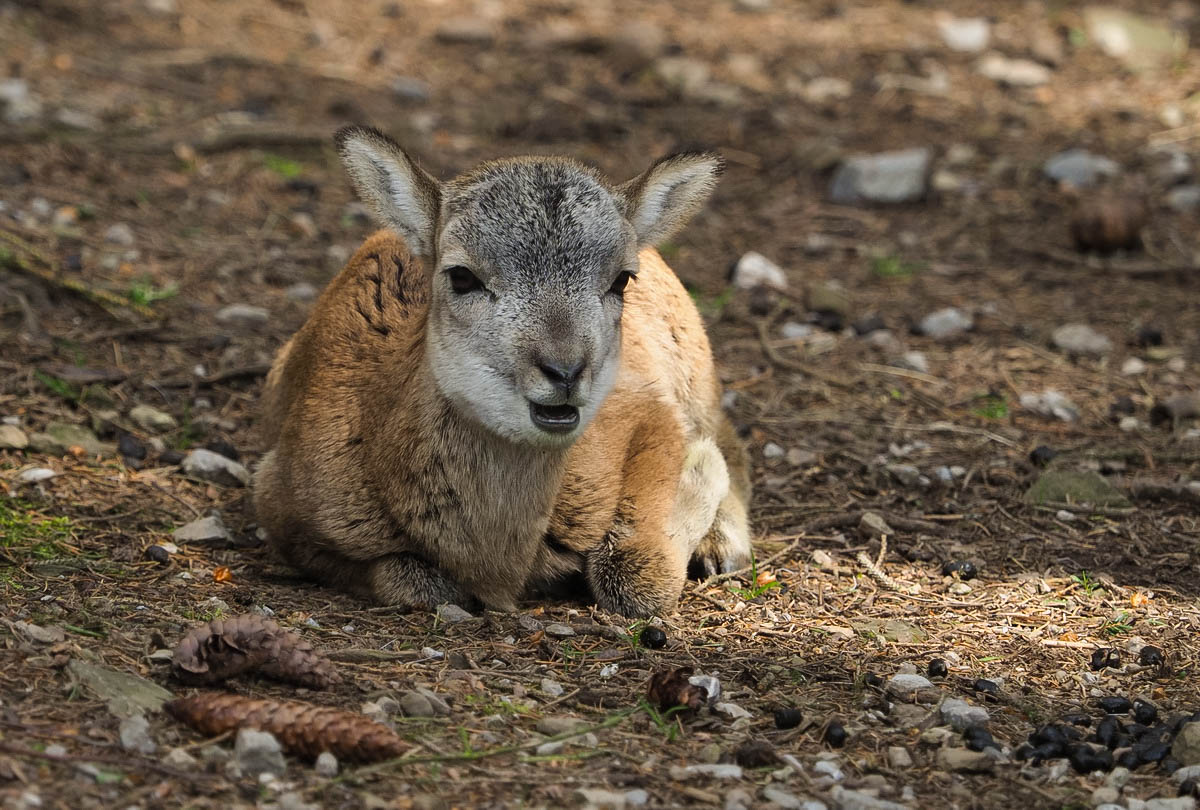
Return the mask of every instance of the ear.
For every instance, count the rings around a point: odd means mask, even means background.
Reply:
[[[436,234],[441,194],[438,182],[420,168],[416,162],[394,141],[373,128],[353,126],[340,129],[335,136],[335,143],[344,164],[359,195],[382,223],[392,228],[403,237],[414,255],[431,256]]]
[[[640,245],[655,245],[661,243],[678,231],[705,202],[711,194],[724,167],[724,161],[718,154],[711,153],[681,153],[660,159],[645,172],[622,185],[617,190],[625,205],[625,215],[634,227]]]

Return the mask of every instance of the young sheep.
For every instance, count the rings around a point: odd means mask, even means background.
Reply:
[[[669,609],[678,599],[690,565],[701,575],[740,568],[749,562],[749,479],[746,452],[720,408],[720,390],[702,321],[681,283],[652,246],[673,235],[710,195],[723,164],[712,154],[680,154],[659,161],[633,180],[613,187],[591,169],[569,159],[533,157],[492,161],[444,184],[432,178],[401,148],[378,131],[352,126],[337,133],[337,147],[360,195],[389,230],[372,235],[321,295],[304,327],[280,350],[263,391],[262,431],[269,449],[256,474],[253,503],[272,544],[290,563],[325,582],[387,604],[430,606],[449,601],[511,611],[520,596],[582,575],[601,608],[630,616],[649,616]]]

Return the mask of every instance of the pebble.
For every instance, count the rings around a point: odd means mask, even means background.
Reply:
[[[968,18],[960,18],[947,15],[937,17],[937,26],[945,44],[954,51],[974,53],[982,51],[987,47],[991,35],[990,24],[987,19],[978,17]]]
[[[538,732],[547,736],[557,736],[563,734],[575,732],[583,728],[587,727],[588,723],[580,719],[560,716],[542,717],[537,723],[535,727]]]
[[[307,282],[299,282],[288,287],[285,291],[285,297],[289,300],[295,302],[305,302],[312,301],[317,295],[317,290],[315,286]]]
[[[930,369],[928,361],[924,353],[917,351],[908,351],[893,360],[891,364],[896,367],[927,374]]]
[[[28,484],[39,483],[43,481],[48,480],[58,475],[55,471],[47,468],[33,468],[20,473],[17,478],[18,483],[23,484]]]
[[[135,241],[135,236],[131,226],[126,223],[115,223],[108,228],[104,234],[104,241],[126,247],[130,247],[134,245]]]
[[[973,751],[963,748],[944,747],[939,750],[937,758],[938,765],[946,770],[958,772],[975,773],[982,773],[991,771],[995,764],[995,759],[987,753],[982,751]]]
[[[781,290],[787,288],[788,284],[787,278],[782,268],[758,252],[750,251],[741,256],[735,265],[732,273],[731,282],[740,289],[749,290],[759,286],[764,286]]]
[[[249,471],[240,463],[208,450],[197,449],[188,453],[182,463],[182,470],[187,476],[227,486],[236,487],[249,485],[251,478]]]
[[[1170,189],[1165,196],[1165,201],[1168,207],[1177,212],[1184,213],[1200,208],[1200,185],[1182,185]]]
[[[0,79],[0,106],[3,110],[5,122],[9,124],[18,124],[27,122],[39,116],[42,111],[42,103],[29,89],[28,83],[24,79],[18,78]]]
[[[797,340],[807,338],[813,335],[817,331],[812,325],[799,323],[792,321],[788,321],[780,326],[780,333],[783,338],[793,340]]]
[[[137,425],[155,433],[165,433],[179,427],[179,422],[175,420],[174,416],[145,404],[140,404],[130,409],[130,418]]]
[[[195,520],[175,530],[171,535],[176,542],[186,543],[222,544],[231,542],[233,538],[218,514],[205,517]]]
[[[916,486],[920,481],[921,475],[919,469],[912,465],[896,464],[888,464],[885,468],[887,472],[893,476],[898,482],[905,486]]]
[[[754,717],[749,711],[734,703],[728,702],[718,702],[713,705],[713,711],[728,720],[733,720]]]
[[[1056,329],[1052,335],[1052,344],[1060,350],[1071,354],[1099,356],[1109,353],[1113,347],[1112,341],[1107,337],[1086,324],[1067,324]]]
[[[1019,402],[1022,408],[1044,416],[1053,417],[1065,422],[1076,422],[1080,417],[1080,410],[1076,404],[1060,392],[1052,389],[1047,389],[1040,393],[1027,392],[1020,395]]]
[[[927,177],[932,154],[930,148],[921,147],[847,158],[840,164],[831,181],[830,197],[834,203],[851,205],[865,203],[904,203],[921,199],[926,193]]]
[[[328,751],[323,751],[317,758],[314,764],[314,769],[318,776],[329,779],[336,777],[339,771],[339,764],[335,755]]]
[[[1107,6],[1088,6],[1083,12],[1089,38],[1104,52],[1136,70],[1141,70],[1162,67],[1183,56],[1187,49],[1186,37],[1180,35],[1165,21]]]
[[[9,449],[22,450],[28,447],[29,443],[28,436],[17,426],[5,424],[0,424],[0,449]]]
[[[822,760],[814,764],[812,769],[815,773],[829,777],[835,781],[840,782],[845,778],[843,772],[835,762],[831,760]]]
[[[585,810],[622,810],[627,806],[628,802],[626,794],[599,788],[578,788],[575,793],[575,797]]]
[[[690,676],[688,680],[689,684],[703,688],[707,695],[707,701],[711,705],[717,702],[720,698],[722,694],[722,688],[719,679],[714,676],[710,675],[699,674]]]
[[[973,328],[974,320],[970,315],[955,307],[949,307],[934,312],[924,317],[918,325],[919,334],[939,340],[958,336]]]
[[[820,282],[814,284],[808,289],[806,302],[810,311],[821,313],[832,313],[843,317],[849,317],[851,306],[850,299],[845,289],[839,284],[831,282]]]
[[[640,789],[635,789],[624,792],[624,794],[627,805],[638,807],[646,805],[649,800],[649,795],[647,791]]]
[[[164,757],[162,761],[164,765],[180,770],[189,771],[198,769],[200,765],[199,761],[183,748],[174,748]]]
[[[81,425],[63,422],[49,422],[44,433],[33,434],[30,438],[30,446],[37,451],[53,455],[64,455],[70,452],[72,447],[82,447],[88,456],[109,455],[113,450],[112,446],[102,443],[91,430]]]
[[[472,620],[474,617],[460,606],[453,604],[438,605],[435,612],[439,620],[452,624]]]
[[[1131,356],[1124,361],[1121,367],[1120,371],[1122,375],[1131,376],[1141,375],[1147,371],[1147,364],[1139,358]]]
[[[565,741],[554,741],[544,743],[536,747],[536,753],[540,756],[554,756],[560,754],[565,748]]]
[[[1067,184],[1082,189],[1094,186],[1101,178],[1114,176],[1119,173],[1119,167],[1116,162],[1108,158],[1096,155],[1082,149],[1071,149],[1052,156],[1043,165],[1043,172],[1045,176],[1054,181]]]
[[[764,446],[762,452],[764,459],[769,460],[779,459],[785,456],[786,452],[781,446],[773,442],[767,442]]]
[[[1200,765],[1200,722],[1189,722],[1182,727],[1176,737],[1171,750],[1172,757],[1184,766]]]
[[[149,724],[144,715],[136,714],[123,719],[119,726],[119,737],[122,748],[127,751],[148,755],[152,754],[157,750],[157,746],[149,735]]]
[[[868,511],[863,513],[858,525],[859,534],[866,538],[871,539],[879,537],[881,535],[887,535],[891,536],[895,533],[884,518],[878,514],[873,512]]]
[[[692,777],[701,776],[722,780],[741,779],[743,775],[743,768],[735,764],[712,763],[714,764],[698,764],[686,766],[673,766],[670,770],[670,778],[680,781],[686,780]]]
[[[1116,804],[1119,802],[1121,794],[1117,788],[1108,786],[1102,786],[1095,789],[1092,794],[1091,800],[1093,805]]]
[[[215,318],[218,323],[246,328],[264,324],[269,320],[269,311],[263,307],[241,303],[225,306],[216,313]]]
[[[796,467],[810,467],[817,463],[817,455],[812,451],[800,448],[792,448],[788,450],[786,458],[789,464]]]
[[[286,765],[280,744],[273,734],[252,729],[243,728],[238,731],[235,744],[235,756],[238,767],[245,774],[256,777],[261,774],[267,773],[281,777],[286,771]]]
[[[548,678],[543,678],[540,683],[540,687],[542,692],[551,697],[558,697],[564,694],[564,687],[556,681]]]
[[[883,799],[864,791],[851,790],[844,788],[840,785],[835,785],[830,791],[830,796],[840,810],[910,810],[907,805]]]
[[[973,726],[983,726],[988,724],[990,720],[988,712],[982,707],[969,705],[966,701],[954,698],[948,698],[941,703],[940,712],[942,722],[961,732]]]
[[[908,750],[902,746],[890,746],[887,751],[888,762],[891,767],[897,769],[907,769],[913,766],[913,760]]]
[[[793,794],[775,786],[765,786],[762,791],[762,798],[785,810],[801,810],[806,805],[802,800]],[[750,807],[755,806],[751,803]]]
[[[565,624],[556,622],[545,625],[544,630],[546,635],[556,638],[568,638],[576,635],[574,629]]]
[[[1052,75],[1050,69],[1039,63],[1028,59],[1007,57],[997,52],[990,52],[981,58],[976,68],[980,74],[999,83],[1017,87],[1034,87],[1046,84],[1050,81]]]
[[[399,698],[399,706],[404,715],[410,717],[432,717],[436,715],[433,705],[425,695],[415,691],[407,691]]]
[[[923,676],[915,674],[901,673],[892,676],[888,682],[887,687],[888,692],[898,697],[905,698],[923,690],[935,688],[932,682]]]

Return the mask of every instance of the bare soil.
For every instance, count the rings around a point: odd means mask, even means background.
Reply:
[[[0,450],[0,589],[0,798],[22,807],[193,807],[266,806],[285,794],[320,807],[558,807],[580,803],[579,789],[645,790],[651,807],[722,806],[735,787],[766,807],[765,786],[837,806],[830,781],[811,766],[832,753],[847,786],[916,807],[1086,807],[1101,778],[1008,760],[985,774],[949,773],[939,762],[938,712],[913,720],[880,685],[904,665],[947,659],[940,693],[986,706],[996,740],[1014,750],[1034,728],[1115,695],[1151,699],[1165,717],[1197,711],[1198,566],[1200,441],[1189,418],[1151,425],[1153,404],[1200,388],[1199,213],[1172,211],[1151,145],[1174,143],[1198,159],[1196,131],[1164,124],[1161,111],[1200,90],[1200,63],[1188,58],[1160,71],[1130,71],[1087,41],[1079,3],[782,2],[751,12],[731,2],[380,2],[48,0],[0,5],[0,53],[45,104],[39,117],[0,128],[0,412],[34,433],[53,420],[91,425],[104,410],[151,451],[139,470],[113,457]],[[729,164],[713,203],[664,253],[696,296],[755,461],[758,570],[688,586],[677,611],[660,619],[669,643],[654,651],[636,642],[641,627],[581,604],[526,604],[525,616],[575,628],[563,639],[516,615],[488,614],[454,625],[429,614],[378,608],[303,581],[259,544],[245,491],[188,480],[159,453],[227,442],[253,467],[257,389],[274,350],[302,323],[309,306],[293,285],[323,286],[372,227],[360,213],[330,146],[330,133],[345,122],[371,122],[409,145],[443,177],[488,157],[531,152],[575,155],[622,179],[670,150],[715,145]],[[425,685],[450,702],[449,716],[393,719],[413,750],[400,761],[324,779],[298,758],[274,785],[231,776],[220,764],[188,770],[162,764],[176,745],[199,756],[208,742],[160,713],[149,716],[156,754],[123,751],[116,716],[69,672],[70,661],[96,661],[186,694],[159,654],[199,621],[263,608],[334,656],[345,682],[320,693],[254,678],[230,683],[232,691],[347,708]],[[1056,187],[1040,171],[1045,158],[1077,146],[1119,162],[1115,186],[1149,201],[1143,250],[1099,258],[1074,251],[1067,226],[1081,193]],[[921,202],[889,207],[845,207],[828,202],[829,174],[841,156],[928,145],[959,187],[934,185]],[[935,26],[937,10],[992,17],[992,47],[1015,57],[1056,58],[1046,86],[1007,88],[975,72],[976,56],[949,51]],[[832,280],[848,291],[850,322],[877,313],[907,349],[925,353],[928,372],[899,368],[873,341],[844,330],[786,340],[779,326],[807,320],[806,290]],[[1045,508],[1023,499],[1040,472],[1028,456],[1040,444],[1060,451],[1056,464],[1098,470],[1134,501],[1131,509]],[[719,677],[727,700],[750,714],[657,717],[643,702],[651,674],[684,666]],[[146,556],[178,526],[218,509],[236,538],[230,549],[186,543],[163,564]],[[753,295],[728,286],[728,269],[749,249],[787,268],[788,291]],[[765,740],[784,760],[720,781],[671,769],[734,757],[745,740]],[[1050,347],[1052,330],[1068,322],[1091,324],[1115,344],[1104,357],[1071,357]],[[949,305],[975,314],[975,329],[947,342],[910,333],[922,316]],[[1069,423],[1021,409],[1018,396],[1050,387],[1073,399],[1081,418]],[[577,717],[595,729],[539,755],[544,717]],[[1159,767],[1135,770],[1126,797],[1175,796],[1176,785]],[[1200,39],[1200,16],[1189,4],[1139,3],[1140,12],[1178,22]],[[127,418],[140,402],[174,415],[180,426],[156,437]],[[268,320],[248,325],[218,323],[214,313],[234,302],[266,307]],[[710,73],[693,87],[673,84],[661,59],[693,59]],[[818,100],[804,93],[819,76],[844,79],[849,93]],[[891,522],[886,549],[857,526],[869,510]],[[1090,671],[1094,650],[1118,648],[1121,668]],[[944,562],[975,562],[978,579],[942,576]],[[800,728],[776,730],[773,710],[800,708]],[[1110,407],[1124,396],[1138,423],[1122,431]],[[21,472],[42,466],[59,474],[35,486],[17,483]],[[1164,667],[1136,665],[1144,644],[1164,650]],[[904,484],[887,465],[915,465],[927,481]],[[1163,347],[1136,346],[1141,327],[1161,329]],[[131,226],[132,246],[105,241],[115,223]],[[915,764],[895,769],[886,754],[904,745]],[[840,750],[824,739],[834,722],[850,733]],[[90,115],[82,128],[64,125],[60,108]],[[1001,683],[994,697],[973,690],[978,678]],[[1144,374],[1119,372],[1131,356],[1146,360]],[[40,642],[15,623],[50,629]]]

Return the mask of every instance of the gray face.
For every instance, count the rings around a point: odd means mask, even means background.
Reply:
[[[590,421],[615,380],[618,364],[623,283],[637,270],[637,238],[610,191],[581,166],[567,161],[525,159],[492,163],[445,187],[436,250],[429,329],[431,368],[441,391],[465,413],[491,430],[514,441],[551,447],[569,445]]]

